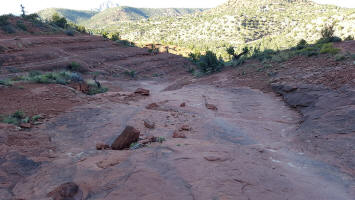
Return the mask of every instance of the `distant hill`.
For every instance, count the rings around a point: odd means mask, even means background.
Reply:
[[[86,11],[56,8],[52,8],[43,10],[38,12],[38,13],[42,19],[51,19],[54,13],[57,13],[61,16],[65,17],[70,21],[79,24],[83,24],[89,28],[99,28],[112,24],[116,24],[119,22],[135,21],[140,20],[158,17],[176,17],[203,11],[207,9],[173,8],[136,8],[124,6],[111,8],[113,2],[105,2],[110,4],[101,5],[100,9],[104,11]]]
[[[74,23],[80,24],[81,23],[88,20],[96,14],[98,13],[98,11],[94,11],[78,10],[67,9],[57,8],[51,8],[43,10],[42,10],[38,12],[39,16],[43,19],[52,19],[50,18],[54,15],[53,14],[57,13],[61,16]]]
[[[136,42],[151,43],[149,42],[172,44],[189,48],[206,49],[225,49],[225,46],[232,45],[237,47],[241,47],[245,45],[258,45],[262,49],[268,48],[277,49],[283,49],[292,46],[301,39],[305,39],[308,41],[314,41],[320,38],[319,31],[327,24],[336,22],[336,35],[343,38],[349,35],[355,35],[355,28],[354,24],[355,16],[355,9],[348,9],[335,6],[325,5],[320,5],[308,0],[230,0],[224,4],[215,8],[207,10],[203,12],[197,12],[177,17],[157,17],[146,20],[145,19],[134,22],[130,22],[119,20],[109,20],[104,23],[97,21],[87,25],[92,28],[105,29],[109,31],[118,31],[123,38]],[[145,18],[142,12],[141,18]]]
[[[150,18],[161,17],[176,17],[203,11],[206,9],[201,9],[179,8],[136,8],[124,6],[119,7],[110,8],[103,11],[94,16],[89,20],[84,23],[88,28],[101,28],[102,26],[113,25],[117,24],[117,23],[130,21],[143,20]]]

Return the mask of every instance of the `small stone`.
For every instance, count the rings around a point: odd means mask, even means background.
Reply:
[[[178,130],[183,131],[190,131],[191,129],[191,127],[187,125],[184,125]]]
[[[208,161],[213,162],[218,161],[223,162],[227,160],[226,158],[222,158],[217,156],[209,155],[210,156],[205,156],[204,159]]]
[[[149,96],[150,95],[150,91],[146,89],[141,88],[137,88],[139,89],[136,89],[135,93],[138,94],[144,95],[145,96]]]
[[[23,123],[19,125],[21,126],[20,127],[25,129],[29,129],[33,126],[29,123]]]
[[[186,135],[185,134],[181,132],[176,131],[174,132],[172,137],[175,138],[186,138]]]
[[[110,146],[106,144],[102,143],[97,143],[96,145],[96,149],[99,150],[105,150],[110,149]]]
[[[185,107],[186,105],[186,103],[184,102],[180,104],[180,107]]]
[[[152,103],[148,105],[147,104],[146,109],[150,109],[153,110],[158,108],[160,106],[156,103]]]
[[[212,110],[217,111],[218,109],[215,105],[206,103],[205,105],[207,109],[208,109]]]
[[[150,121],[146,119],[145,121],[144,119],[144,125],[146,128],[153,129],[155,128],[155,123]]]

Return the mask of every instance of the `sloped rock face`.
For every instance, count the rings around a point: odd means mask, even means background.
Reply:
[[[349,86],[345,86],[337,90],[334,90],[323,87],[312,85],[301,85],[273,84],[274,91],[282,95],[286,103],[292,107],[296,108],[303,116],[303,120],[297,132],[298,145],[302,148],[319,155],[323,159],[331,162],[351,174],[355,173],[351,169],[355,169],[355,158],[353,154],[355,150],[354,143],[355,145],[355,90]],[[325,151],[329,153],[322,154]]]

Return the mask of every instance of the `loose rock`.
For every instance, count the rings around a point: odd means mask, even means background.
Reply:
[[[33,126],[29,123],[23,123],[19,125],[21,126],[20,127],[25,129],[29,129]]]
[[[99,150],[105,150],[110,149],[110,146],[106,144],[102,143],[97,143],[96,145],[96,149]]]
[[[72,182],[68,182],[61,185],[55,189],[51,192],[47,194],[47,197],[51,197],[54,200],[80,200],[83,198],[83,194],[78,185]]]
[[[208,109],[212,110],[217,111],[218,109],[215,105],[206,103],[205,105],[207,109]]]
[[[186,105],[186,103],[184,102],[180,104],[180,107],[185,107]]]
[[[184,125],[178,130],[183,131],[190,131],[191,129],[191,127],[187,125]]]
[[[205,156],[204,159],[211,162],[218,161],[222,162],[228,160],[226,158],[222,158],[217,156],[213,156],[211,155],[209,156]]]
[[[140,131],[131,126],[127,126],[121,134],[116,139],[111,146],[112,149],[115,150],[122,150],[126,148],[129,148],[131,144],[138,141],[140,133]]]
[[[144,119],[144,125],[146,128],[153,129],[155,128],[155,123],[150,121],[146,119],[145,121]]]
[[[146,109],[152,109],[150,110],[156,109],[160,106],[156,103],[152,103],[148,105],[147,104]]]
[[[173,138],[186,138],[186,135],[185,134],[181,132],[175,131],[173,134]]]
[[[150,95],[150,91],[146,89],[140,88],[138,88],[135,92],[136,94],[140,94],[145,96],[149,96]]]

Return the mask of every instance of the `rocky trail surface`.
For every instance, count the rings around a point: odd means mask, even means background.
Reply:
[[[8,55],[13,55],[13,60],[0,53],[0,58],[8,69],[14,64],[19,72],[8,72],[10,76],[15,73],[22,73],[33,62],[34,69],[49,70],[56,66],[47,65],[54,60],[58,69],[66,65],[58,64],[56,59],[66,60],[67,56],[76,57],[88,71],[102,71],[105,75],[99,81],[110,88],[109,92],[89,97],[64,86],[52,85],[26,84],[24,89],[15,89],[17,97],[1,98],[2,104],[9,104],[16,99],[26,98],[28,101],[15,100],[17,107],[23,107],[33,113],[40,112],[50,113],[48,119],[30,129],[22,130],[4,124],[0,129],[0,199],[86,199],[163,200],[167,199],[216,200],[260,200],[302,200],[306,199],[325,200],[352,200],[355,194],[355,181],[351,158],[345,163],[327,161],[327,155],[324,159],[320,155],[329,153],[324,151],[317,154],[298,143],[300,131],[305,131],[304,118],[308,111],[298,112],[287,105],[281,96],[242,84],[235,84],[234,74],[227,71],[201,79],[192,78],[186,72],[187,61],[177,56],[164,53],[152,55],[143,49],[118,46],[100,38],[88,37],[79,37],[75,39],[71,37],[44,37],[31,39],[27,47],[11,47],[12,39],[1,44],[9,50]],[[162,138],[162,143],[154,142],[142,148],[128,150],[97,150],[96,145],[100,143],[111,145],[126,126],[131,126],[140,131],[140,138],[157,137]],[[274,87],[286,100],[295,99],[286,95],[296,91],[303,92],[302,88],[298,87],[288,90],[286,86],[275,83]],[[121,67],[136,71],[139,78],[131,81],[124,75]],[[27,61],[26,53],[35,54],[36,45],[42,46],[37,53],[41,60]],[[150,90],[150,96],[133,93],[138,87]],[[343,127],[348,134],[343,134],[351,140],[352,124]],[[10,88],[0,88],[1,95],[11,96]],[[1,106],[1,113],[9,113],[13,111],[7,106]],[[38,94],[43,98],[49,98],[49,104],[38,101]],[[44,55],[49,51],[59,53],[52,57]],[[20,39],[24,44],[27,39]],[[147,127],[147,122],[154,125]],[[321,123],[316,130],[320,130]],[[347,156],[354,155],[349,152]]]

